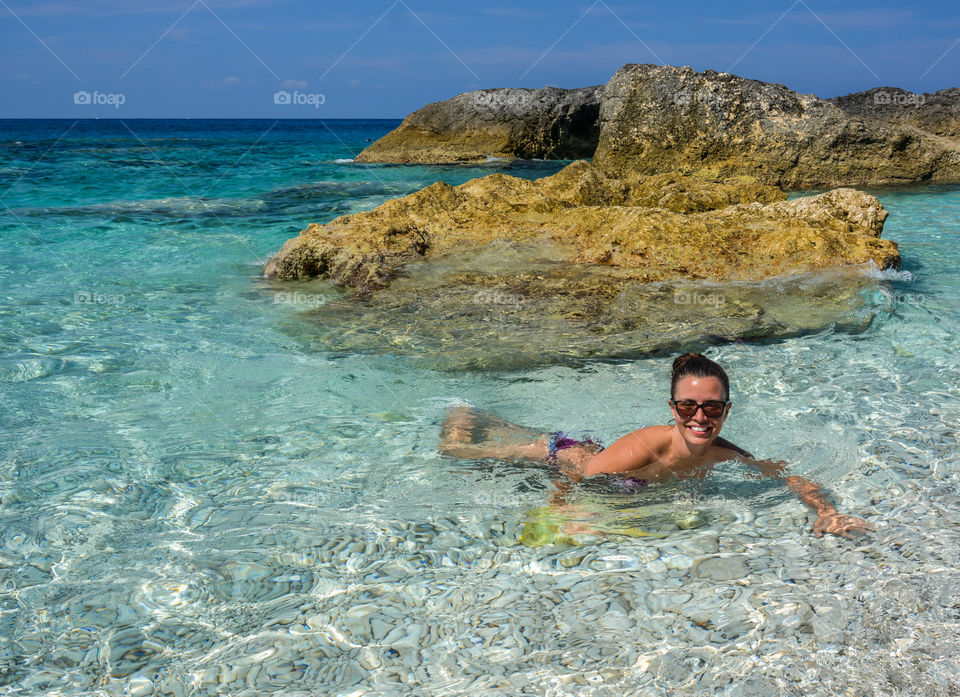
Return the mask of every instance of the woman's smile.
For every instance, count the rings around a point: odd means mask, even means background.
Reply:
[[[697,437],[708,437],[713,428],[708,425],[690,422],[686,425],[688,430]]]

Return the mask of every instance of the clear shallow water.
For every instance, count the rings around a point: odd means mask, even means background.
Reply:
[[[264,260],[308,223],[367,208],[440,179],[455,183],[498,170],[534,178],[556,171],[563,163],[491,163],[479,168],[380,167],[343,162],[394,122],[59,122],[0,122],[0,607],[0,691],[11,694],[445,694],[606,694],[711,691],[732,694],[952,694],[960,684],[956,660],[958,472],[960,280],[960,186],[875,190],[891,213],[884,234],[900,242],[906,271],[880,282],[876,318],[863,333],[826,332],[780,342],[724,345],[710,350],[733,377],[735,407],[723,434],[759,456],[788,459],[798,472],[826,483],[843,510],[877,522],[879,531],[859,542],[812,538],[805,507],[781,488],[730,468],[702,482],[656,487],[627,498],[599,485],[584,486],[576,497],[604,519],[633,521],[654,537],[618,536],[572,548],[516,545],[530,510],[543,506],[553,489],[542,467],[447,460],[435,452],[440,422],[449,406],[465,401],[531,427],[591,433],[607,442],[642,424],[664,423],[668,358],[472,373],[435,373],[394,356],[327,355],[295,338],[304,307],[276,301],[276,287],[258,278]],[[331,292],[316,282],[295,286],[305,294]]]

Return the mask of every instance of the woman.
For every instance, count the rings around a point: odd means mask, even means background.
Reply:
[[[619,439],[606,449],[590,439],[576,441],[559,432],[544,434],[465,407],[453,408],[443,424],[440,453],[462,458],[523,459],[556,462],[561,472],[576,481],[599,474],[630,473],[630,477],[623,481],[628,486],[641,486],[671,477],[704,476],[717,462],[740,459],[756,467],[766,476],[781,478],[817,515],[813,528],[814,536],[820,537],[826,532],[850,538],[850,533],[876,529],[861,518],[839,514],[815,483],[798,476],[786,476],[786,464],[755,460],[751,454],[718,436],[731,407],[728,376],[717,363],[697,353],[686,353],[674,361],[671,379],[671,398],[668,402],[675,424],[666,426],[652,426],[639,429]],[[478,443],[478,436],[487,436]]]

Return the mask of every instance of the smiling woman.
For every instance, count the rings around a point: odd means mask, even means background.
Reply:
[[[872,525],[859,518],[839,514],[816,483],[795,475],[788,475],[786,463],[756,460],[750,453],[719,436],[732,405],[729,396],[729,380],[722,366],[698,353],[686,353],[676,358],[672,366],[670,408],[675,424],[640,428],[620,438],[606,449],[590,439],[579,441],[567,438],[560,432],[544,434],[467,407],[452,408],[444,423],[439,451],[444,454],[462,458],[522,459],[557,462],[561,474],[575,481],[601,474],[630,474],[624,482],[636,486],[673,478],[702,477],[719,462],[739,460],[757,468],[761,475],[780,479],[818,514],[812,530],[818,538],[825,532],[850,537],[850,533],[875,529]],[[569,488],[569,481],[560,481],[553,504],[565,508],[563,497]]]
[[[718,436],[730,409],[729,381],[725,372],[717,363],[699,354],[687,353],[674,360],[671,378],[671,399],[667,401],[675,422],[675,426],[655,426],[639,429],[619,439],[607,450],[577,465],[571,473],[574,477],[626,471],[640,471],[649,480],[694,474],[718,462],[736,458],[753,459],[749,453]]]

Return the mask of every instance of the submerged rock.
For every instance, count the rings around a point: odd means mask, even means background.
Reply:
[[[571,90],[548,87],[540,89],[488,89],[465,93],[448,100],[429,104],[408,116],[400,126],[372,144],[355,158],[361,162],[412,163],[446,163],[480,161],[493,157],[511,157],[549,159],[572,159],[590,157],[597,146],[600,85]]]
[[[449,255],[440,261],[421,264],[395,280],[388,289],[359,300],[316,282],[308,291],[329,293],[326,303],[290,318],[284,330],[307,350],[349,354],[390,353],[415,359],[424,367],[439,370],[509,370],[556,363],[575,363],[585,359],[630,358],[695,346],[706,341],[756,340],[796,336],[833,327],[851,332],[867,328],[873,310],[875,283],[859,269],[833,269],[753,282],[677,282],[644,283],[610,274],[602,267],[564,262],[555,245],[498,242]]]

